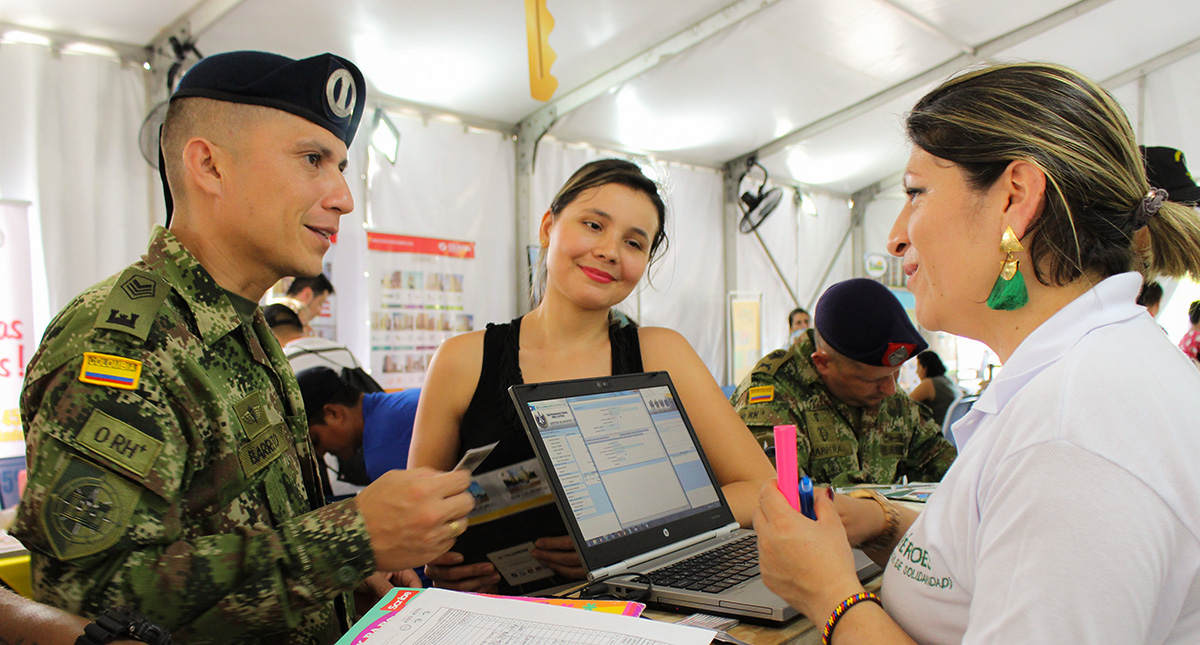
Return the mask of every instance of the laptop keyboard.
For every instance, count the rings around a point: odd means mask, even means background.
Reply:
[[[757,545],[755,536],[751,534],[659,569],[647,574],[655,585],[665,586],[709,593],[719,593],[759,574]]]

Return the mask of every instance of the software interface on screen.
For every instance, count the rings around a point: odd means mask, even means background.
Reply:
[[[668,386],[532,402],[527,403],[584,538],[589,546],[664,523],[682,515],[718,506],[719,499]]]

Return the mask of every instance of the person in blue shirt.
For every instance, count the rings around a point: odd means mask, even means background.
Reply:
[[[393,392],[365,393],[349,383],[336,371],[328,367],[312,367],[295,374],[301,391],[313,446],[318,455],[333,454],[343,461],[348,460],[361,448],[365,458],[366,474],[372,482],[389,470],[406,468],[420,388]]]

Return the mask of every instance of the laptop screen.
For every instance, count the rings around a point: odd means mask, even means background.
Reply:
[[[665,372],[518,386],[511,390],[542,462],[552,486],[590,570],[729,523],[733,520]]]

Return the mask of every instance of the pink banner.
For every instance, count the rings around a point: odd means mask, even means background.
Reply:
[[[0,458],[24,455],[24,445],[19,416],[19,398],[26,366],[36,347],[31,336],[33,325],[32,277],[28,217],[28,203],[0,199],[0,275],[4,276],[6,288],[0,290]]]
[[[376,232],[367,232],[368,250],[377,251],[429,254],[471,259],[475,257],[474,248],[474,242],[426,238]]]

